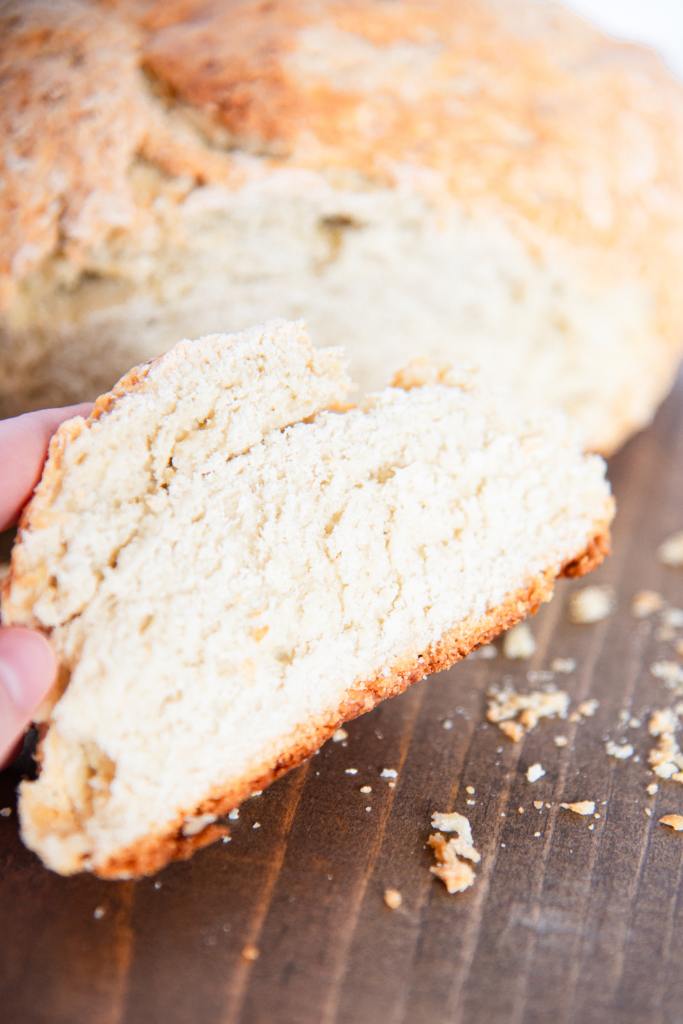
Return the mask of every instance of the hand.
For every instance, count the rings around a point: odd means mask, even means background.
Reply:
[[[36,709],[53,685],[56,673],[56,663],[50,644],[40,633],[21,627],[0,627],[0,769],[14,752]],[[39,411],[0,422],[0,532],[15,524],[23,507],[29,499],[42,471],[50,437],[61,422],[76,415],[88,415],[91,405],[78,405],[65,408]]]

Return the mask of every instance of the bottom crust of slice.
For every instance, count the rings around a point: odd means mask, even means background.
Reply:
[[[253,792],[264,788],[316,752],[340,725],[371,710],[381,701],[399,694],[428,675],[448,668],[520,621],[536,612],[541,604],[552,599],[556,577],[580,577],[600,564],[609,552],[610,544],[609,530],[606,526],[597,533],[584,552],[569,561],[557,572],[550,570],[538,575],[524,588],[476,621],[461,623],[438,642],[420,654],[395,664],[388,674],[356,683],[349,690],[342,704],[329,716],[302,725],[284,746],[275,763],[264,764],[228,789],[222,789],[211,795],[198,806],[179,814],[173,824],[161,833],[150,835],[119,852],[105,861],[88,865],[84,863],[74,864],[73,871],[88,869],[103,879],[122,879],[153,874],[173,860],[188,859],[194,851],[211,843],[229,832],[223,824],[211,823],[192,836],[184,834],[183,825],[190,819],[205,815],[224,815],[237,806]]]

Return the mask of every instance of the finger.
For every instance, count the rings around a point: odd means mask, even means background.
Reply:
[[[21,510],[30,497],[42,471],[50,438],[61,422],[77,415],[87,415],[92,407],[89,403],[62,408],[43,410],[0,422],[0,464],[3,484],[0,490],[0,531],[12,526],[17,520]]]
[[[0,628],[0,768],[13,751],[17,742],[31,721],[36,710],[53,685],[56,674],[56,661],[49,643],[41,634],[22,627]]]

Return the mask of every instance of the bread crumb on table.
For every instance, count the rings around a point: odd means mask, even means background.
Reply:
[[[402,895],[396,888],[388,888],[384,890],[383,900],[385,904],[389,909],[394,910],[399,909],[402,904]]]
[[[101,920],[105,916],[106,912],[105,907],[100,905],[94,908],[93,915],[94,919]]]
[[[331,738],[334,743],[342,742],[348,739],[348,733],[345,729],[340,727],[333,733]]]
[[[574,671],[576,667],[576,661],[572,658],[555,658],[551,664],[551,670],[557,673],[568,674]]]
[[[683,693],[683,666],[674,661],[666,660],[661,660],[651,664],[650,669],[651,673],[657,678],[662,680],[669,688],[678,693]]]
[[[364,785],[360,787],[359,792],[363,794],[368,794],[372,792],[372,787],[369,785]]]
[[[529,626],[525,621],[515,626],[505,633],[503,641],[503,654],[509,659],[526,659],[532,656],[536,649],[536,644],[533,635]]]
[[[447,839],[438,831],[429,836],[428,845],[433,849],[437,864],[430,866],[430,871],[441,880],[450,894],[464,891],[472,885],[476,877],[471,863],[480,863],[480,853],[474,848],[470,822],[465,816],[455,812],[446,813],[434,812],[431,819],[432,827],[445,832],[454,832],[455,835]]]
[[[676,831],[683,831],[683,815],[679,814],[674,813],[665,815],[659,819],[659,823],[668,827]]]
[[[607,618],[614,609],[614,593],[611,587],[604,585],[591,585],[580,589],[572,594],[569,603],[569,616],[571,621],[577,624],[592,624]]]
[[[0,809],[0,817],[10,817],[12,813],[12,807],[4,807]]]
[[[634,752],[634,747],[629,743],[624,743],[620,744],[608,739],[605,745],[605,748],[608,755],[618,760],[626,760],[633,756]]]
[[[646,789],[648,795],[653,796],[657,793],[659,788],[657,782],[649,783]]]
[[[396,779],[398,775],[397,770],[392,768],[383,768],[380,773],[380,777],[387,779]]]
[[[256,961],[260,955],[260,950],[253,944],[249,943],[242,948],[241,955],[246,961]]]
[[[567,737],[563,735],[558,735],[554,737],[554,742],[555,746],[559,748],[563,748],[567,746],[569,741]]]
[[[534,691],[525,695],[509,689],[489,692],[486,717],[489,722],[496,724],[503,733],[514,742],[521,740],[525,734],[533,729],[542,718],[566,717],[569,704],[569,695],[563,691],[555,689]]]
[[[531,783],[535,782],[546,774],[545,770],[540,763],[534,763],[528,767],[526,774],[527,780]]]
[[[671,779],[677,782],[683,782],[683,754],[675,737],[675,733],[679,724],[677,713],[671,709],[658,709],[653,712],[648,723],[648,730],[651,736],[656,739],[656,743],[650,750],[648,756],[648,762],[655,775],[663,779]]]
[[[584,700],[578,705],[577,710],[580,717],[593,717],[595,714],[599,706],[599,701],[593,697],[588,699]]]
[[[683,566],[683,529],[671,535],[662,542],[657,551],[658,559],[662,564],[673,567],[679,567]]]
[[[645,618],[650,616],[664,607],[664,600],[661,594],[651,590],[643,590],[636,593],[632,599],[631,610],[634,617],[639,618]]]
[[[589,816],[595,814],[595,801],[589,800],[580,801],[567,803],[567,802],[560,803],[560,807],[582,816]]]

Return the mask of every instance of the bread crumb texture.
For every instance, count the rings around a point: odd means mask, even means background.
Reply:
[[[662,564],[673,567],[679,567],[683,566],[683,530],[675,533],[666,539],[660,546],[658,550],[658,558]]]
[[[506,657],[510,659],[527,659],[531,657],[535,651],[536,646],[533,634],[527,623],[520,623],[505,634],[503,642],[503,650]]]
[[[456,833],[447,839],[438,831],[430,835],[428,842],[434,853],[436,863],[430,867],[430,871],[443,882],[449,894],[460,893],[474,884],[475,874],[472,864],[480,863],[480,853],[475,849],[469,820],[463,815],[456,812],[433,812],[431,821],[432,827],[447,833]]]
[[[675,831],[683,831],[683,815],[675,813],[662,816],[659,820],[660,824],[664,825]]]
[[[569,697],[566,692],[555,689],[536,691],[526,694],[519,693],[509,688],[489,693],[486,717],[488,721],[498,725],[499,729],[514,742],[518,742],[544,718],[566,718],[569,705]]]
[[[561,416],[510,416],[504,400],[470,380],[466,387],[432,384],[406,391],[393,387],[342,413],[349,386],[339,352],[313,349],[301,324],[280,321],[236,335],[182,342],[157,361],[132,370],[111,392],[98,400],[91,417],[63,423],[52,440],[43,476],[23,518],[3,594],[3,620],[47,631],[59,661],[59,686],[41,714],[40,776],[21,786],[20,811],[24,840],[53,868],[64,873],[87,869],[109,878],[148,873],[225,833],[218,818],[319,747],[342,723],[490,640],[550,598],[557,574],[582,574],[603,558],[613,506],[600,457],[583,455]],[[524,728],[540,714],[532,701]]]
[[[537,781],[545,775],[546,771],[540,763],[534,763],[527,768],[526,777],[529,782],[533,783]]]
[[[589,816],[595,814],[596,805],[594,801],[590,800],[585,800],[569,803],[566,802],[560,803],[560,807],[582,816]]]
[[[400,908],[403,902],[401,892],[394,888],[387,888],[384,892],[383,897],[385,905],[391,910],[396,910]]]
[[[577,624],[593,624],[606,618],[612,613],[614,606],[614,593],[611,587],[605,586],[591,585],[577,590],[571,595],[569,607],[570,620]]]

